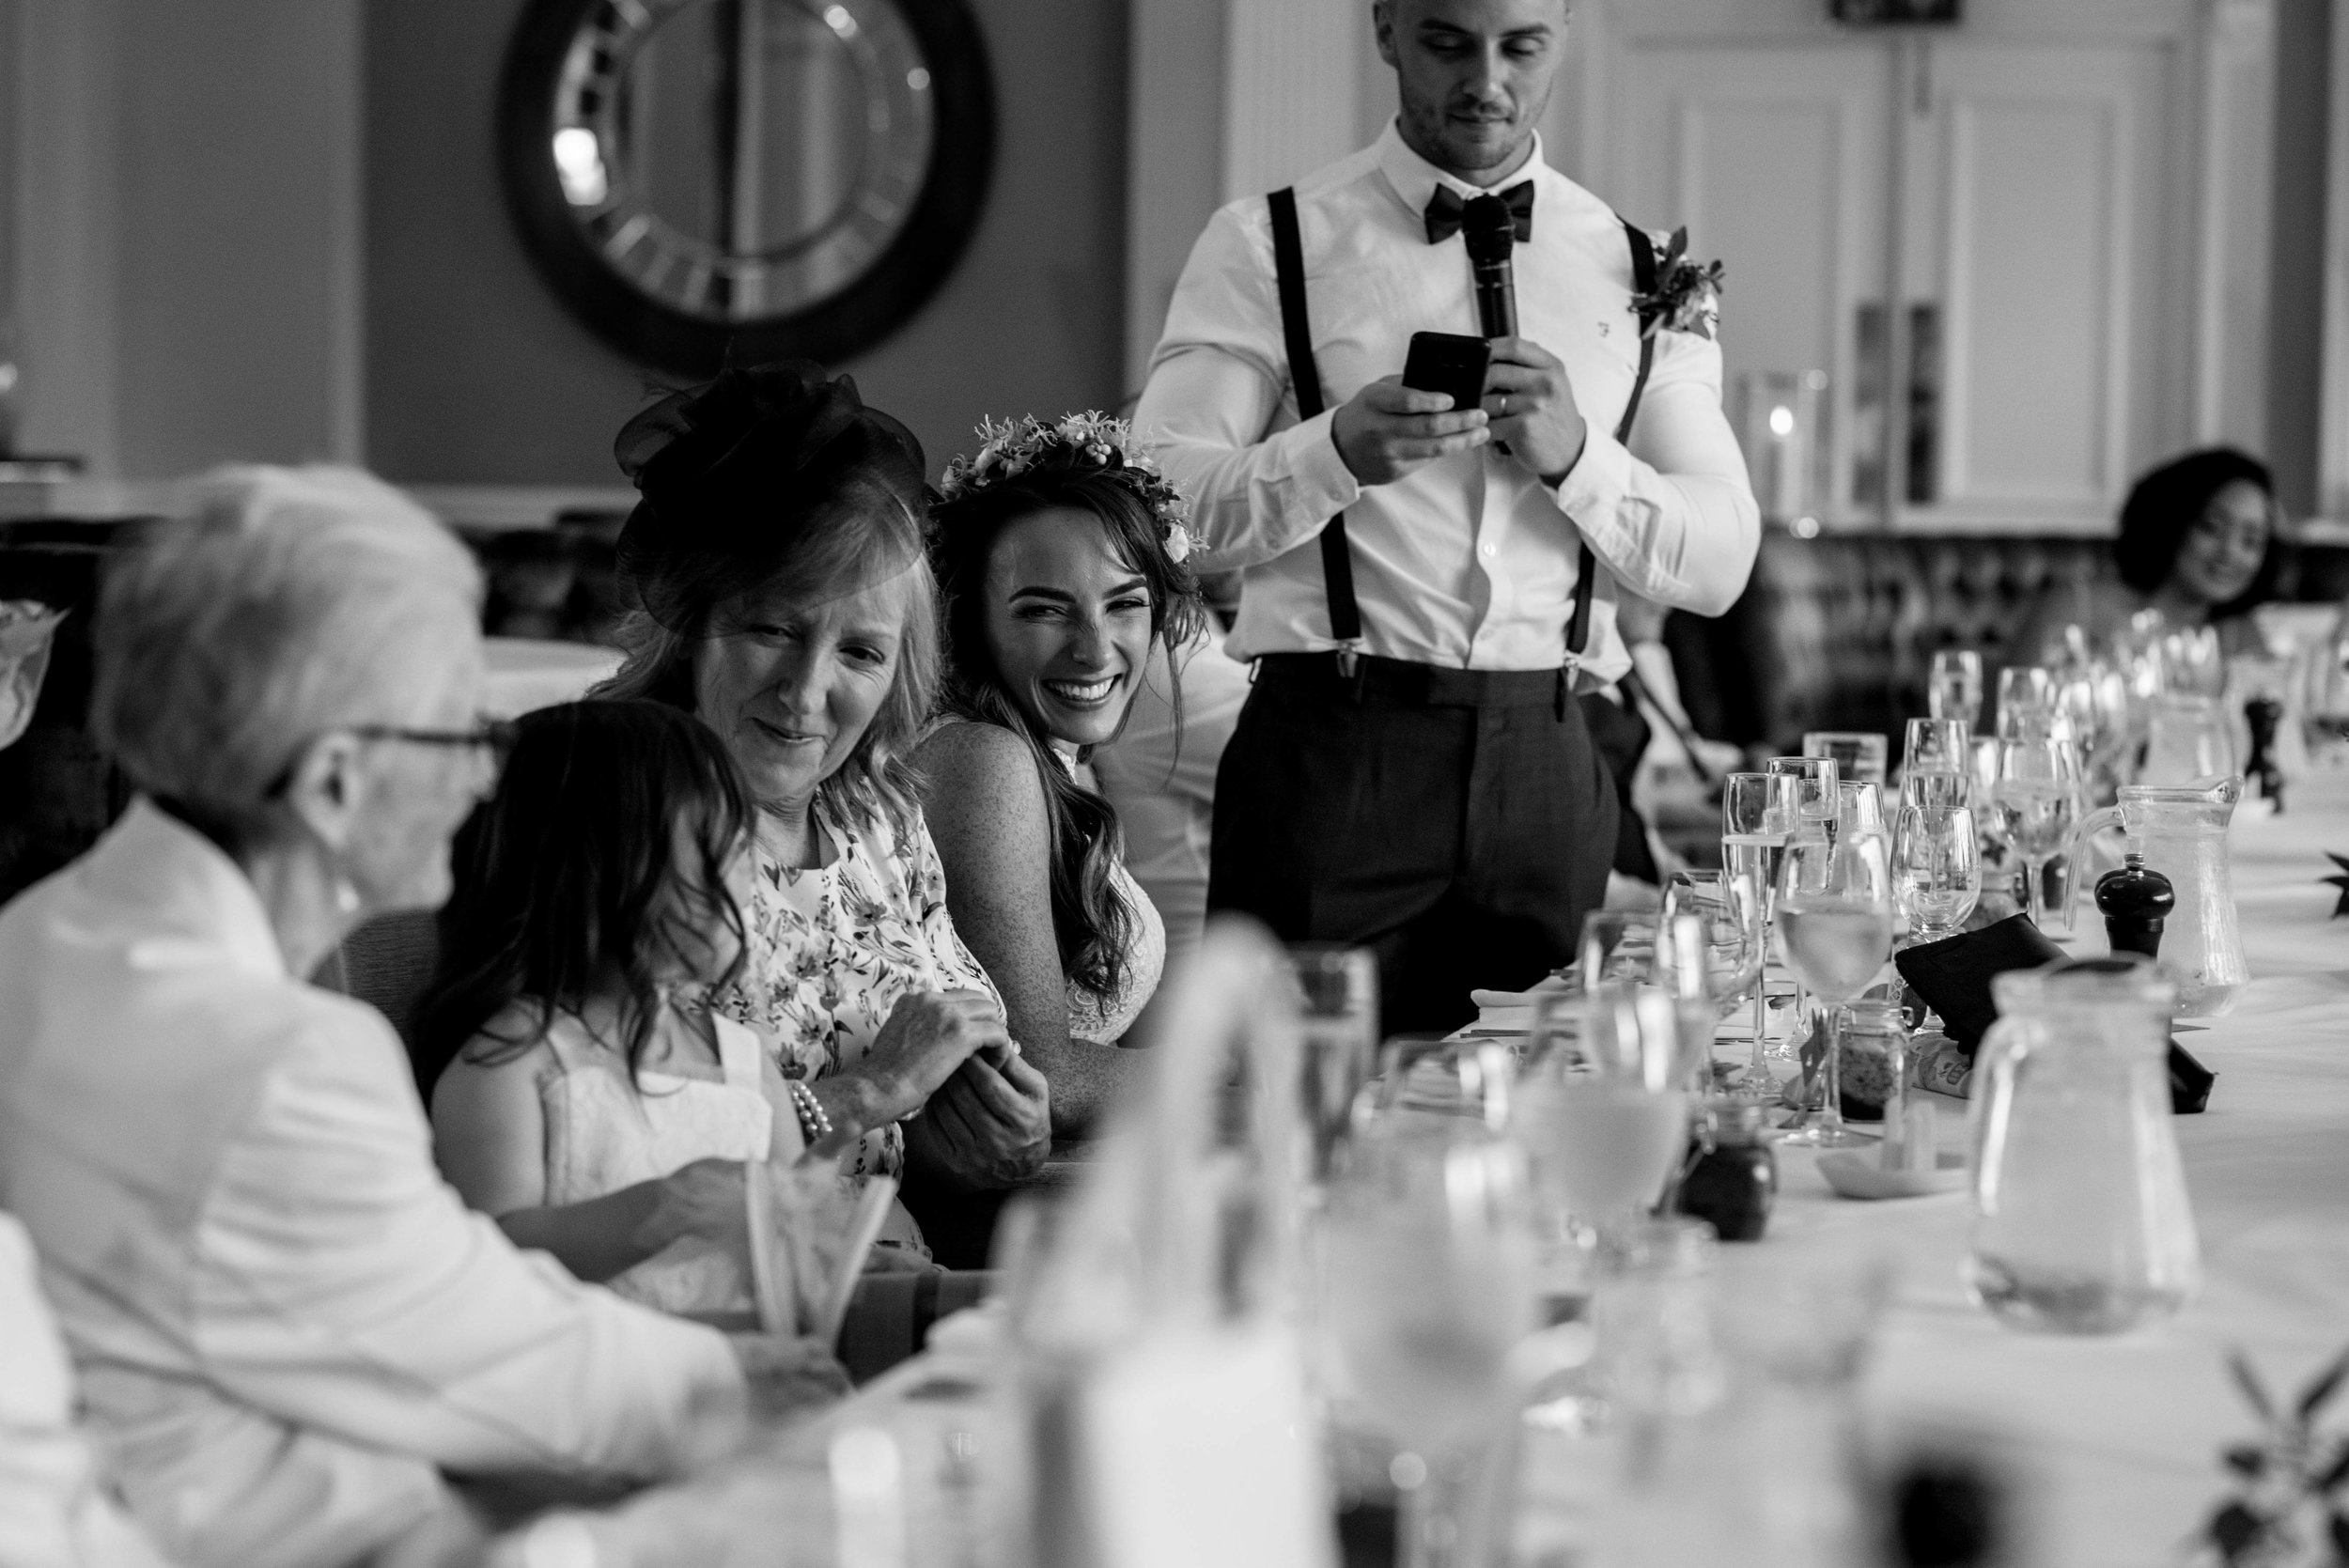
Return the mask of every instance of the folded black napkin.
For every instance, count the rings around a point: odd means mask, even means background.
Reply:
[[[1984,927],[1938,941],[1907,947],[1895,956],[1896,967],[1907,985],[1941,1018],[1945,1032],[1970,1059],[1997,1014],[1991,992],[1992,978],[2012,970],[2039,968],[2067,956],[2020,912]],[[2171,1038],[2167,1062],[2174,1113],[2194,1113],[2205,1110],[2215,1075]]]

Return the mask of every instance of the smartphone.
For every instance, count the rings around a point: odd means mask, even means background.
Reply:
[[[1455,411],[1480,407],[1490,359],[1490,343],[1481,337],[1420,331],[1409,341],[1403,380],[1406,387],[1451,394]]]

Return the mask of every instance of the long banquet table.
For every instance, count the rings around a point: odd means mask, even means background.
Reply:
[[[2167,1325],[2108,1339],[2046,1337],[2006,1329],[1970,1303],[1960,1281],[1968,1203],[1962,1193],[1872,1203],[1833,1197],[1807,1151],[1781,1150],[1781,1192],[1762,1250],[1812,1245],[1877,1251],[1898,1260],[1897,1290],[1879,1331],[1862,1392],[1871,1428],[1963,1429],[1982,1435],[2030,1485],[2030,1561],[2069,1568],[2137,1568],[2186,1560],[2187,1543],[2226,1486],[2217,1452],[2255,1429],[2225,1366],[2230,1349],[2244,1349],[2275,1384],[2294,1388],[2349,1341],[2349,922],[2334,924],[2326,848],[2349,851],[2349,773],[2301,780],[2283,817],[2238,821],[2232,833],[2234,890],[2253,979],[2230,1014],[2179,1038],[2218,1075],[2207,1112],[2176,1120],[2203,1251],[2207,1282],[2194,1303]],[[852,1423],[879,1424],[917,1446],[908,1462],[930,1514],[941,1508],[935,1445],[985,1426],[982,1388],[990,1352],[969,1335],[904,1364],[786,1447],[811,1463],[790,1481],[770,1470],[754,1510],[774,1522],[796,1514],[794,1561],[822,1561],[824,1548],[802,1532],[823,1513],[822,1435]],[[1529,1449],[1524,1490],[1528,1534],[1537,1539],[1556,1496],[1538,1443]],[[639,1525],[664,1536],[679,1517],[710,1518],[687,1488],[664,1503],[647,1498]],[[1962,1141],[1964,1107],[1942,1101],[1944,1146]],[[2102,938],[2083,932],[2073,951],[2102,951]],[[748,1496],[739,1479],[723,1489],[740,1505]],[[917,1539],[942,1521],[916,1522]]]

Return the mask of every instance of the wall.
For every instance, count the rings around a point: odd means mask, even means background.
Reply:
[[[191,7],[180,0],[32,0],[17,7],[8,82],[18,131],[16,263],[27,449],[83,454],[99,476],[175,474],[237,457],[288,461],[358,455],[358,0],[247,0]]]
[[[396,481],[453,484],[606,485],[621,482],[610,458],[614,433],[643,399],[648,377],[580,328],[542,285],[515,239],[498,188],[490,142],[497,72],[521,0],[369,0],[366,6],[367,451],[372,465]],[[970,444],[969,430],[981,415],[1115,406],[1121,395],[1125,212],[1125,7],[1097,0],[971,0],[990,50],[1000,112],[997,172],[982,222],[955,274],[907,328],[843,368],[854,374],[864,397],[912,427],[935,467]]]
[[[2276,471],[2280,502],[2288,516],[2302,517],[2317,511],[2323,339],[2319,320],[2324,277],[2326,205],[2331,0],[2279,0],[2276,45],[2276,138],[2272,206],[2271,328],[2266,457]]]

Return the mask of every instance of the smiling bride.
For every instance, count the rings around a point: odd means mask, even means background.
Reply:
[[[982,425],[980,452],[948,467],[929,548],[945,599],[949,669],[940,722],[915,755],[926,780],[923,803],[946,872],[948,902],[957,927],[995,983],[1025,1056],[1050,1079],[1055,1134],[1082,1137],[1142,1063],[1114,1049],[1156,988],[1165,956],[1160,917],[1126,869],[1117,816],[1085,774],[1088,753],[1122,730],[1155,643],[1170,650],[1190,641],[1204,618],[1182,501],[1119,421],[1089,413],[1049,424]]]

